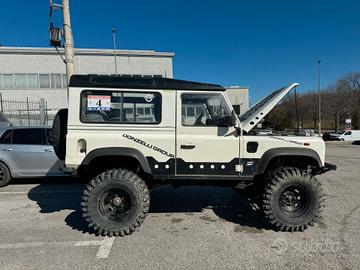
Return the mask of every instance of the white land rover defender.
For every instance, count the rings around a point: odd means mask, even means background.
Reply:
[[[255,198],[260,198],[259,203],[267,220],[278,230],[289,231],[301,231],[312,225],[318,218],[323,202],[321,185],[313,176],[336,169],[335,165],[325,163],[325,145],[320,137],[307,137],[253,136],[248,132],[261,121],[280,100],[299,84],[294,84],[277,90],[253,106],[239,118],[234,112],[222,86],[164,78],[130,78],[119,76],[89,75],[73,75],[69,85],[69,107],[58,112],[53,125],[54,149],[59,158],[65,160],[66,169],[92,179],[84,190],[81,204],[83,216],[92,228],[102,235],[121,236],[132,233],[144,220],[149,209],[150,201],[149,191],[156,186],[164,184],[182,185],[195,184],[228,186]]]

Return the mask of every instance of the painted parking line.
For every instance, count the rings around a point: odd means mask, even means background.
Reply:
[[[64,193],[71,194],[79,194],[83,192],[81,191],[35,191],[37,192],[32,192],[32,194],[66,194]],[[10,192],[3,191],[5,192],[0,192],[0,195],[22,195],[27,194],[30,192],[28,191],[8,191]]]
[[[79,247],[80,246],[95,246],[99,245],[99,249],[96,255],[96,258],[101,259],[108,258],[109,255],[115,239],[114,237],[106,237],[101,241],[79,241],[75,243],[75,246]]]
[[[53,248],[60,247],[80,247],[95,246],[99,246],[98,253],[97,251],[96,258],[99,259],[106,259],[109,255],[115,239],[114,237],[106,237],[102,240],[82,241],[55,242],[38,242],[20,243],[4,244],[0,244],[0,250],[5,249],[24,249],[37,247],[42,248],[55,247]]]

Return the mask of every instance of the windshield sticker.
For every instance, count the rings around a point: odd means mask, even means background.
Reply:
[[[148,103],[153,101],[154,95],[152,94],[146,94],[145,97],[144,96],[146,102],[148,102]]]
[[[87,105],[87,110],[90,111],[110,111],[111,109],[111,96],[92,95],[90,95],[88,96]]]

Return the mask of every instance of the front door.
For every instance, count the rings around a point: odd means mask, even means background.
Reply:
[[[238,176],[237,168],[239,164],[240,150],[240,138],[236,129],[227,122],[231,114],[231,110],[222,92],[195,92],[177,91],[177,116],[176,149],[176,174],[190,176],[216,176],[225,177]]]

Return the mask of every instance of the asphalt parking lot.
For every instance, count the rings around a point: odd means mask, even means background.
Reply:
[[[96,236],[82,220],[79,202],[84,183],[70,179],[50,179],[22,180],[0,190],[0,269],[7,269],[191,269],[358,269],[360,262],[360,146],[337,144],[329,144],[327,150],[327,161],[338,165],[338,170],[320,176],[326,196],[326,207],[323,212],[322,219],[317,225],[304,232],[290,233],[276,232],[268,228],[258,211],[254,210],[247,199],[241,198],[228,188],[202,187],[163,188],[152,192],[150,213],[141,228],[130,236],[119,238],[108,238]]]

